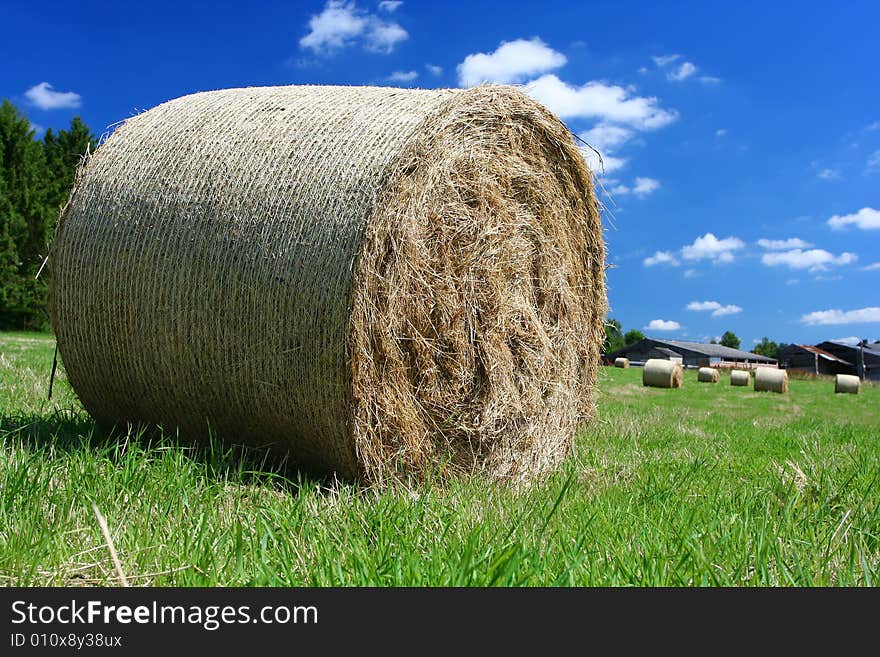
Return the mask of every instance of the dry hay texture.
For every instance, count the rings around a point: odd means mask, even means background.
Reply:
[[[614,360],[614,366],[618,368],[630,368],[630,363],[629,358],[619,357]]]
[[[701,367],[698,371],[698,381],[706,383],[718,383],[720,379],[720,373],[716,368],[706,367]]]
[[[834,392],[838,393],[859,394],[861,385],[860,377],[853,375],[837,374],[835,377],[835,387]]]
[[[767,391],[779,393],[788,393],[788,376],[786,371],[781,369],[766,367],[758,367],[755,372],[754,383],[754,391]]]
[[[225,440],[275,448],[291,455],[300,466],[370,483],[474,470],[521,481],[556,466],[568,450],[578,427],[594,413],[594,388],[606,310],[605,251],[591,174],[569,131],[553,114],[511,86],[488,85],[468,90],[405,90],[389,88],[300,86],[235,89],[201,93],[173,100],[128,120],[93,154],[80,174],[58,228],[51,252],[51,316],[70,381],[89,412],[104,426],[143,422],[177,428],[187,438],[203,440],[210,430]]]
[[[676,362],[664,359],[650,359],[645,362],[643,373],[643,386],[666,388],[681,388],[683,385],[683,370],[681,365]]]
[[[748,370],[737,370],[735,369],[730,371],[730,384],[733,386],[749,386],[751,378]]]

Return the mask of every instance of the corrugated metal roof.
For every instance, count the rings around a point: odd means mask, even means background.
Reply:
[[[718,344],[712,344],[653,338],[647,338],[654,342],[668,345],[674,349],[684,349],[703,354],[710,357],[716,357],[724,359],[747,360],[758,362],[777,363],[776,359],[769,358],[767,357]]]
[[[854,345],[846,342],[842,342],[834,340],[830,340],[825,342],[849,348],[850,349],[857,353],[860,349],[858,345]],[[864,348],[864,353],[872,355],[876,357],[880,358],[880,349],[871,348],[869,345]],[[869,343],[870,345],[874,343]]]
[[[794,346],[803,349],[808,352],[816,354],[823,358],[852,366],[853,364],[841,358],[840,358],[829,352],[814,346],[795,344]]]

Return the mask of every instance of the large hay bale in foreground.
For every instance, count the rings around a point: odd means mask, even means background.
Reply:
[[[767,391],[779,393],[784,393],[788,392],[788,376],[786,371],[781,369],[766,367],[759,367],[755,369],[754,386],[754,391]]]
[[[222,90],[175,99],[127,120],[87,161],[59,223],[51,254],[51,316],[70,381],[88,411],[103,425],[140,422],[176,427],[185,438],[204,439],[210,431],[227,440],[282,450],[303,466],[370,481],[474,469],[523,480],[561,461],[578,426],[593,413],[594,386],[606,312],[604,243],[590,172],[569,131],[555,116],[512,86],[484,86],[467,90],[405,90],[389,88],[297,86]]]
[[[750,373],[746,370],[731,370],[730,375],[730,382],[732,386],[748,386],[750,383]]]
[[[853,375],[837,374],[835,377],[835,393],[859,394],[860,390],[861,382],[858,376]]]
[[[673,361],[662,359],[650,359],[645,362],[643,373],[643,386],[666,388],[680,388],[683,384],[683,373],[682,366],[678,363]]]
[[[716,368],[706,367],[700,367],[698,371],[698,381],[706,383],[718,383],[720,379],[720,373]]]
[[[618,357],[614,362],[615,367],[620,368],[630,368],[630,362],[628,358]]]

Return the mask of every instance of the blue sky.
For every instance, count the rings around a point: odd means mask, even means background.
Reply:
[[[186,93],[227,87],[310,83],[451,87],[494,81],[521,84],[602,153],[606,171],[602,176],[612,315],[629,328],[671,338],[705,340],[732,329],[748,348],[764,334],[777,341],[809,343],[853,336],[880,339],[880,64],[877,48],[880,2],[742,2],[479,2],[180,2],[122,3],[6,2],[0,52],[0,94],[18,104],[38,128],[62,128],[78,113],[97,134],[137,112]]]

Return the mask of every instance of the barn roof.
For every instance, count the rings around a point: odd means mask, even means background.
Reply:
[[[609,356],[623,355],[632,350],[638,350],[646,342],[658,349],[663,348],[671,350],[676,357],[681,356],[681,350],[687,351],[711,358],[720,358],[726,360],[732,360],[771,363],[775,364],[777,360],[757,354],[727,347],[722,345],[654,338],[649,337],[618,350]]]
[[[758,362],[776,363],[776,360],[768,357],[718,344],[710,344],[695,342],[650,338],[653,342],[662,343],[668,345],[675,349],[683,349],[702,354],[711,357],[734,360],[748,360]]]
[[[780,350],[780,352],[787,352],[797,348],[807,352],[815,354],[822,358],[832,361],[838,362],[852,367],[853,364],[823,349],[814,346],[797,344],[787,345],[787,346]]]
[[[828,344],[839,347],[844,347],[850,350],[854,353],[858,353],[860,349],[858,345],[854,345],[849,343],[835,340],[830,340],[819,344],[823,345]],[[880,349],[876,348],[872,348],[872,345],[877,343],[869,343],[869,345],[864,348],[864,354],[868,356],[873,356],[880,359]]]

